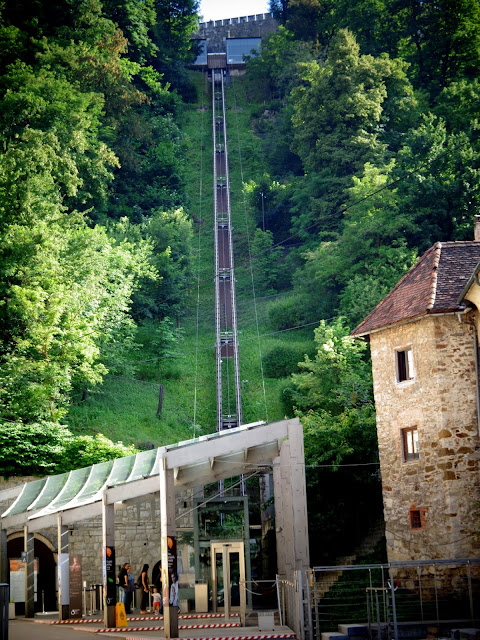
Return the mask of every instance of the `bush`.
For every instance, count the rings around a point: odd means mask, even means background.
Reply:
[[[304,349],[294,345],[281,344],[275,347],[265,354],[263,358],[263,365],[265,376],[272,378],[280,378],[285,377],[298,370],[298,363],[304,360]]]
[[[0,449],[2,453],[0,460],[0,474],[5,477],[30,475],[39,476],[64,472],[136,453],[137,449],[133,446],[126,446],[119,442],[115,443],[101,434],[93,436],[75,436],[63,425],[52,422],[42,422],[26,424],[21,423],[3,422],[0,426]]]
[[[272,329],[277,330],[284,330],[299,326],[304,323],[304,301],[302,296],[295,295],[279,299],[274,301],[269,305],[267,310],[269,323]]]
[[[132,455],[138,451],[133,445],[127,446],[120,442],[115,443],[100,433],[94,436],[86,435],[78,436],[68,440],[65,444],[65,449],[61,464],[59,464],[56,470],[57,473],[77,468],[81,468],[121,457]]]
[[[7,422],[0,423],[0,449],[2,453],[0,459],[0,474],[6,477],[25,475],[42,475],[55,473],[64,453],[64,441],[73,436],[66,427],[57,423],[41,422],[28,424]]]

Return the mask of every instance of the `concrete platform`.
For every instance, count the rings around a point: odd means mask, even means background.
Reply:
[[[58,618],[54,616],[43,615],[30,620],[21,616],[9,621],[9,640],[92,640],[96,637],[114,637],[118,640],[146,640],[152,638],[165,638],[163,630],[158,628],[164,625],[162,620],[150,620],[148,615],[142,616],[142,620],[129,620],[129,628],[115,631],[105,631],[103,625],[96,622],[90,622],[75,624],[50,624]],[[186,640],[190,639],[197,640],[207,639],[212,640],[220,639],[245,640],[266,640],[273,639],[286,640],[295,638],[295,634],[288,627],[276,625],[273,631],[267,633],[259,631],[258,627],[227,627],[191,628],[200,626],[202,620],[180,620],[180,626],[190,627],[179,630],[179,638]],[[212,624],[220,624],[221,618],[212,620]],[[156,627],[152,630],[146,630],[147,627]],[[133,630],[140,627],[138,631]]]

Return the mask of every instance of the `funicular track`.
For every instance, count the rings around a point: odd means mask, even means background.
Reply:
[[[214,217],[215,301],[216,347],[217,411],[217,430],[229,429],[242,424],[241,398],[235,282],[231,214],[227,135],[226,129],[224,78],[225,69],[212,69],[212,103],[213,161]]]

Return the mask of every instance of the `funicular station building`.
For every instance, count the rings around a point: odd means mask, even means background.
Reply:
[[[81,617],[82,611],[78,600],[77,585],[102,585],[104,600],[104,627],[115,627],[116,577],[120,566],[129,561],[136,577],[145,562],[152,567],[161,559],[164,609],[164,633],[166,637],[178,637],[178,608],[167,604],[172,575],[179,576],[179,600],[183,611],[238,613],[241,623],[252,606],[252,593],[261,588],[262,577],[275,579],[275,570],[282,579],[293,581],[296,571],[308,569],[309,563],[303,434],[299,421],[295,419],[266,424],[246,425],[62,474],[33,480],[0,491],[1,529],[0,580],[10,583],[12,596],[28,618],[41,609],[58,610],[58,618]],[[235,495],[235,490],[218,493],[218,481],[242,475],[262,477],[263,497],[276,505],[274,526],[254,513],[247,496]],[[274,531],[273,575],[262,570],[262,547],[270,532]],[[294,610],[288,626],[293,627]],[[58,580],[57,602],[55,594]]]

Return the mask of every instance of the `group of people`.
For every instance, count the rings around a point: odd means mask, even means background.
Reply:
[[[142,594],[140,608],[140,614],[148,613],[147,609],[149,601],[150,588],[152,590],[153,612],[159,614],[163,613],[161,567],[161,563],[159,560],[155,565],[152,571],[152,583],[151,587],[148,574],[149,564],[144,564],[140,575],[138,579],[138,585],[141,589]],[[129,563],[125,563],[121,569],[118,577],[120,589],[120,602],[124,602],[126,614],[130,614],[132,610],[133,594],[135,590],[135,580],[131,571],[131,567]],[[178,575],[170,575],[171,586],[170,587],[169,602],[171,606],[178,606]]]

